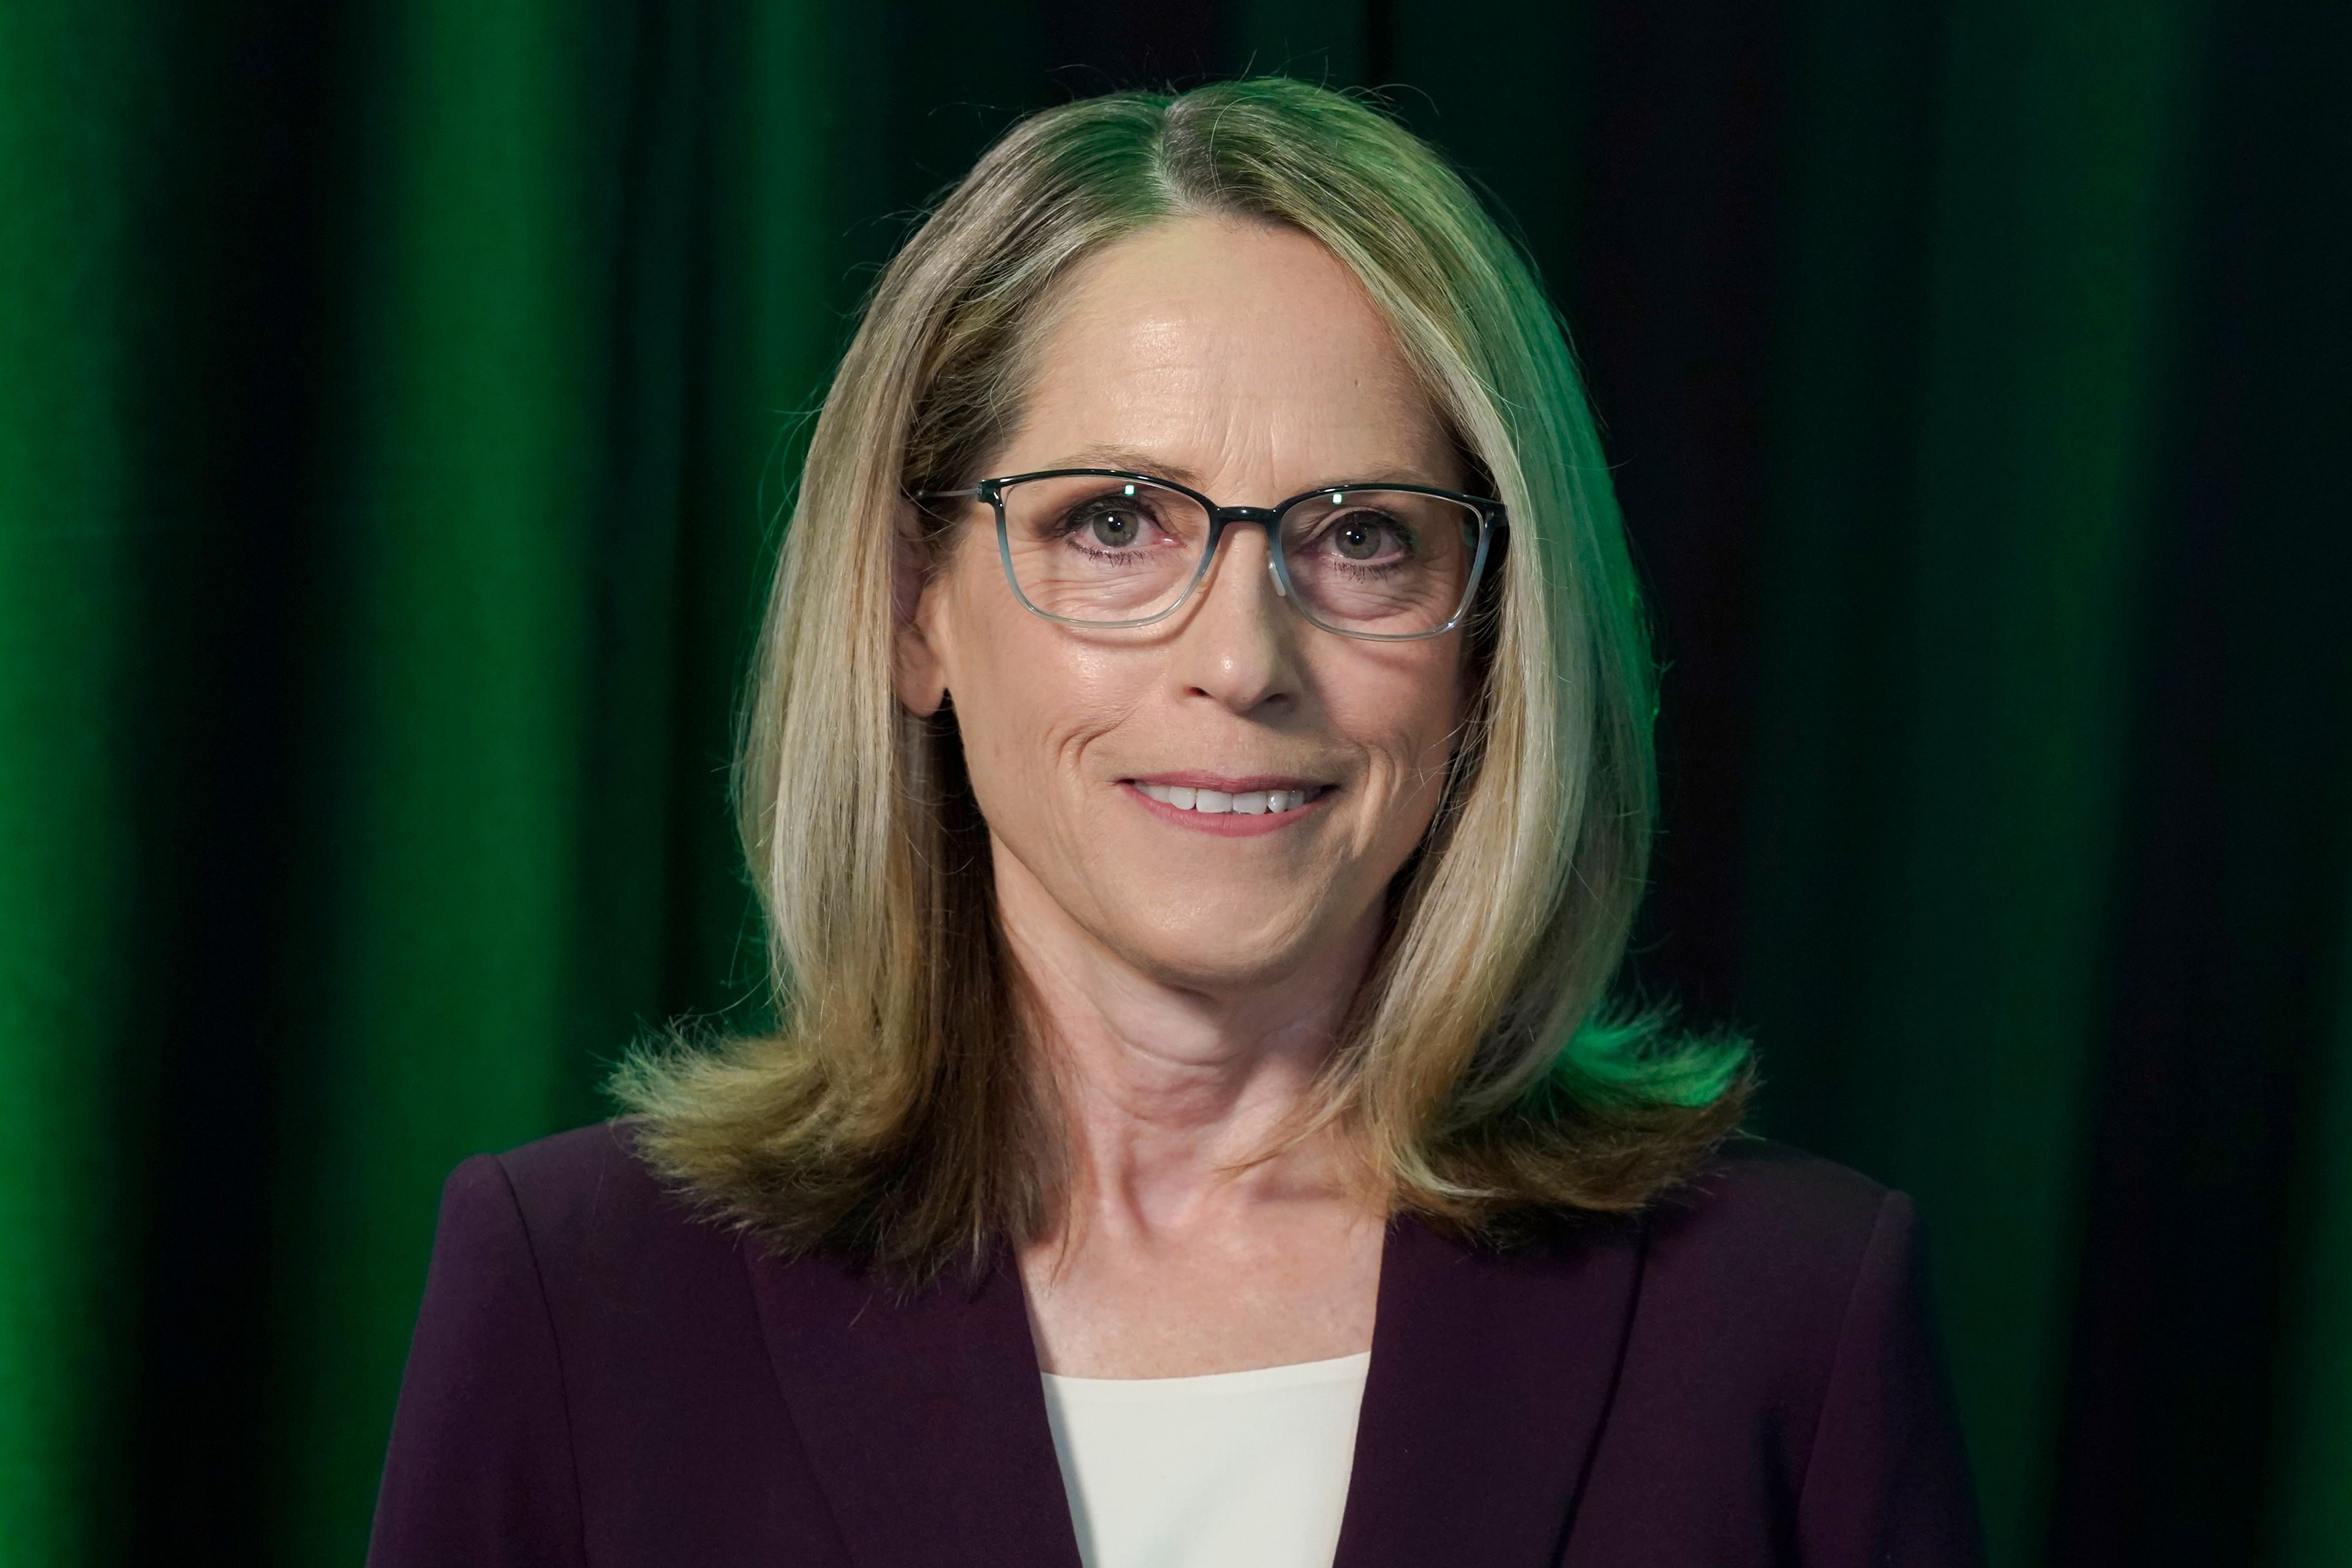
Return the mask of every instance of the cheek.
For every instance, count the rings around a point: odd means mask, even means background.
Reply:
[[[1330,684],[1333,725],[1375,760],[1383,820],[1379,826],[1381,837],[1417,837],[1435,807],[1464,710],[1465,694],[1458,659],[1415,648],[1407,657],[1385,648],[1376,652],[1370,668],[1353,672],[1357,678]]]
[[[1094,737],[1117,725],[1132,708],[1134,697],[1115,664],[1051,624],[996,599],[985,580],[957,594],[950,616],[946,675],[973,785],[992,820],[1033,811],[1075,776],[1068,767]]]

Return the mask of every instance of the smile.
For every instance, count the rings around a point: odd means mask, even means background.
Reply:
[[[1324,793],[1325,786],[1312,785],[1266,789],[1225,790],[1130,780],[1139,791],[1154,800],[1181,810],[1212,816],[1230,814],[1247,816],[1276,815],[1300,809]]]
[[[1233,779],[1199,772],[1120,780],[1121,784],[1145,811],[1172,826],[1219,837],[1252,837],[1276,833],[1309,818],[1333,794],[1336,786],[1292,777],[1263,776]]]

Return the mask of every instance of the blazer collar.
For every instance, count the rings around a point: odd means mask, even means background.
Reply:
[[[1485,1568],[1528,1568],[1559,1562],[1614,1388],[1638,1291],[1646,1234],[1639,1222],[1591,1216],[1542,1242],[1503,1253],[1470,1247],[1409,1218],[1392,1224],[1382,1264],[1373,1344],[1335,1568],[1423,1568],[1436,1563],[1475,1563]]]
[[[1433,1562],[1473,1562],[1486,1568],[1529,1568],[1558,1562],[1613,1389],[1638,1290],[1644,1230],[1638,1223],[1592,1217],[1541,1244],[1504,1253],[1472,1247],[1407,1216],[1391,1222],[1385,1243],[1372,1350],[1335,1568],[1424,1568]],[[744,1251],[772,1369],[853,1562],[865,1568],[951,1563],[980,1568],[1081,1568],[1074,1528],[1053,1444],[1023,1290],[1011,1254],[1002,1252],[976,1287],[949,1283],[904,1299],[848,1265],[821,1257],[783,1261],[752,1247]]]
[[[744,1251],[772,1365],[853,1563],[863,1568],[923,1568],[950,1563],[982,1568],[1082,1568],[1075,1531],[1045,1411],[1039,1367],[1017,1268],[1003,1249],[975,1288],[950,1280],[908,1298],[839,1259],[812,1256],[787,1261],[749,1247]]]

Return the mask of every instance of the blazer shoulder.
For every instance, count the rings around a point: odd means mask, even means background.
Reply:
[[[1725,1143],[1696,1173],[1658,1198],[1648,1215],[1654,1258],[1703,1264],[1709,1274],[1764,1272],[1788,1283],[1807,1275],[1832,1291],[1850,1281],[1888,1215],[1907,1225],[1912,1217],[1907,1196],[1849,1166],[1776,1140],[1745,1135]]]
[[[1655,1550],[1660,1517],[1690,1519],[1695,1527],[1754,1523],[1754,1544],[1693,1546],[1675,1560],[1921,1564],[1921,1568],[1979,1568],[1983,1560],[1966,1456],[1935,1331],[1922,1231],[1910,1196],[1851,1167],[1771,1139],[1738,1137],[1644,1212],[1646,1255],[1606,1450],[1580,1524],[1630,1552]],[[1680,1486],[1690,1486],[1686,1509],[1658,1500]]]
[[[707,1220],[639,1157],[632,1121],[618,1118],[462,1161],[450,1174],[378,1509],[373,1564],[385,1568],[464,1563],[828,1562],[829,1514],[813,1487],[774,1373],[743,1243],[726,1225]]]
[[[643,1160],[636,1144],[639,1118],[617,1117],[528,1142],[489,1157],[505,1177],[542,1272],[551,1288],[565,1279],[633,1278],[639,1281],[703,1279],[715,1284],[733,1274],[738,1240],[725,1226],[707,1215],[688,1194],[673,1189]]]
[[[1845,1164],[1775,1139],[1746,1134],[1723,1143],[1691,1176],[1662,1195],[1659,1205],[1667,1211],[1772,1219],[1777,1223],[1867,1232],[1893,1188]]]
[[[633,1202],[658,1194],[658,1182],[640,1157],[635,1140],[640,1119],[632,1116],[613,1118],[536,1139],[500,1152],[494,1156],[519,1193],[543,1201],[598,1201],[615,1195]]]

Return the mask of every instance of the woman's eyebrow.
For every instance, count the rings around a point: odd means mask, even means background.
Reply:
[[[1142,449],[1113,445],[1096,445],[1082,449],[1054,464],[1054,468],[1108,468],[1166,478],[1197,489],[1205,488],[1197,474],[1181,463],[1171,462]],[[1330,476],[1301,493],[1340,485],[1367,487],[1387,484],[1440,486],[1440,480],[1409,467]]]
[[[1141,449],[1113,445],[1100,445],[1086,447],[1053,466],[1066,468],[1108,468],[1167,478],[1194,488],[1200,488],[1199,476],[1186,466],[1162,458]]]

